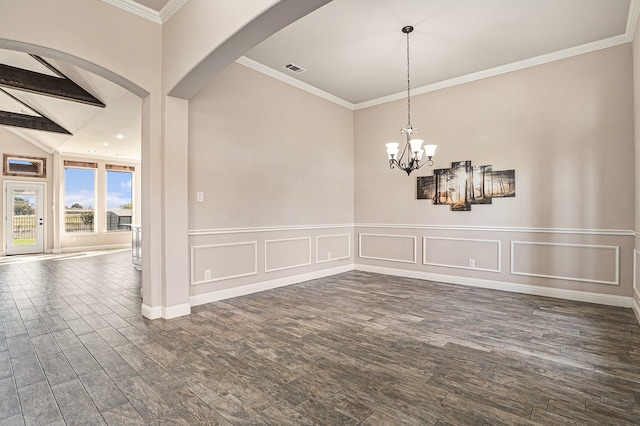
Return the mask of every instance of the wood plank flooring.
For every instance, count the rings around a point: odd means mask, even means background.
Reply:
[[[442,425],[587,424],[610,425],[640,424],[640,328],[631,310],[359,272],[352,272],[193,308],[192,315],[176,319],[148,321],[140,316],[139,274],[130,264],[128,251],[108,254],[0,264],[0,425],[123,425],[314,425]]]

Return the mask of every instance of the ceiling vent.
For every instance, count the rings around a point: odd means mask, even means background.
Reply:
[[[305,72],[306,70],[301,67],[296,65],[292,63],[290,63],[283,66],[283,67],[294,73],[299,74]]]

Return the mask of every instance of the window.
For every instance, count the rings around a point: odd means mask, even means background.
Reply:
[[[46,159],[38,157],[27,157],[16,155],[4,154],[3,174],[6,176],[20,176],[44,178],[46,177]]]
[[[95,228],[95,171],[98,164],[65,161],[65,232],[94,232]],[[76,167],[69,166],[82,166],[82,168]]]
[[[129,226],[132,222],[132,218],[133,206],[132,189],[133,167],[109,165],[106,165],[106,215],[107,231],[130,230]]]

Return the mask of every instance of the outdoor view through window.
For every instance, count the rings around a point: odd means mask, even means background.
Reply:
[[[96,228],[96,169],[66,167],[65,172],[65,232],[94,232]],[[128,230],[131,223],[132,201],[132,172],[106,170],[106,185],[105,198],[101,203],[106,209],[105,219],[106,223],[104,227],[107,231]]]

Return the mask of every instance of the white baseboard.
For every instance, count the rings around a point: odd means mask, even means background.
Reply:
[[[366,265],[356,265],[354,269],[362,271],[420,279],[453,284],[492,289],[511,292],[557,298],[561,299],[593,303],[628,308],[632,307],[633,298],[629,297],[604,294],[591,292],[561,289],[489,280],[470,278],[397,269]]]
[[[131,243],[126,243],[124,244],[100,245],[93,246],[77,247],[68,247],[60,249],[60,253],[69,253],[77,252],[96,251],[108,250],[121,249],[126,249],[131,248]]]
[[[235,297],[241,296],[277,288],[337,274],[354,270],[354,265],[350,264],[344,266],[327,269],[295,276],[288,277],[237,287],[210,292],[189,297],[191,306],[195,306]]]
[[[640,305],[637,300],[633,299],[633,301],[632,308],[634,312],[639,324],[640,324]]]
[[[191,314],[191,306],[188,302],[187,303],[168,307],[159,306],[151,307],[142,303],[141,312],[143,316],[149,319],[160,319],[158,318],[169,319],[176,318],[182,316]]]
[[[169,319],[176,318],[182,316],[191,314],[191,304],[187,303],[182,304],[164,308],[163,317],[165,319]]]
[[[62,252],[62,250],[60,249],[52,249],[51,252],[53,254],[61,254]]]
[[[144,317],[151,320],[156,319],[162,318],[162,315],[163,307],[159,306],[152,307],[147,305],[143,303],[141,306],[141,312]]]

